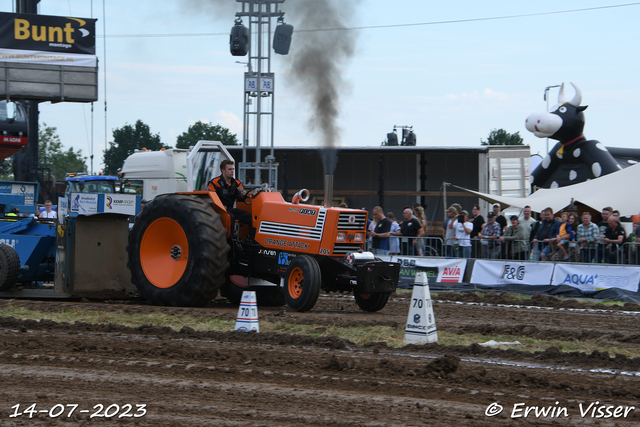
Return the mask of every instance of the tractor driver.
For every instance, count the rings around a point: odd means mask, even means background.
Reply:
[[[247,224],[251,224],[251,215],[249,212],[233,207],[235,201],[244,201],[247,196],[241,182],[234,178],[235,169],[234,162],[229,160],[223,160],[220,165],[221,175],[211,180],[208,184],[207,191],[215,191],[231,217],[232,225],[236,219],[241,223]]]

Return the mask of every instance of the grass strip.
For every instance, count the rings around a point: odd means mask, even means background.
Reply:
[[[69,323],[82,322],[93,324],[117,324],[135,328],[144,325],[166,326],[178,331],[185,325],[197,331],[233,331],[235,326],[235,320],[224,320],[202,315],[197,316],[156,313],[127,314],[101,311],[65,310],[58,312],[42,312],[8,305],[0,309],[0,316],[36,320],[47,319],[60,323],[65,322]],[[597,340],[547,340],[535,339],[527,336],[507,335],[486,335],[473,333],[461,334],[438,330],[439,344],[467,346],[476,343],[484,343],[491,340],[499,342],[520,342],[516,345],[498,345],[503,349],[511,348],[521,351],[532,352],[543,351],[550,347],[556,347],[564,352],[583,352],[589,354],[595,350],[602,352],[607,351],[610,355],[621,354],[631,358],[640,357],[640,347]],[[260,323],[260,331],[305,335],[315,337],[334,335],[360,345],[372,342],[385,342],[392,347],[400,347],[404,345],[404,325],[395,328],[388,326],[370,326],[344,327],[329,325],[309,325],[289,323],[281,321],[274,322],[263,319]]]

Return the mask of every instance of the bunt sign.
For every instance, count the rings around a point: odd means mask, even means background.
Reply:
[[[30,99],[42,102],[95,102],[98,98],[98,60],[95,54],[95,19],[64,17],[34,14],[0,13],[0,98]]]
[[[95,19],[77,18],[30,14],[0,13],[0,61],[4,62],[71,66],[96,67],[97,61],[95,54]]]
[[[91,55],[95,55],[95,27],[96,19],[64,17],[33,14],[0,13],[0,47],[6,49],[51,52],[58,52]]]

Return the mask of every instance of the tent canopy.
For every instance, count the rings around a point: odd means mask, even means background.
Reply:
[[[632,190],[640,181],[640,164],[635,164],[624,169],[595,179],[572,185],[553,189],[541,189],[524,198],[518,197],[501,196],[478,192],[454,185],[453,186],[459,189],[475,195],[491,203],[500,203],[503,209],[510,206],[522,209],[528,205],[535,212],[540,212],[549,206],[556,212],[571,204],[572,200],[588,206],[598,211],[607,206],[611,206],[619,211],[622,216],[630,216],[640,214],[640,198],[636,192]]]

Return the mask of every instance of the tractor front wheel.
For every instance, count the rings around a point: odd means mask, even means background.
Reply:
[[[293,310],[301,312],[310,310],[314,307],[318,299],[321,287],[321,272],[318,263],[314,258],[304,255],[294,257],[288,267],[285,279],[285,287],[284,291],[286,302]]]

